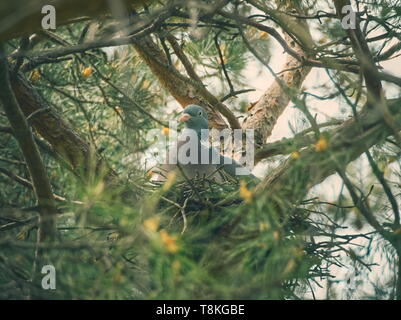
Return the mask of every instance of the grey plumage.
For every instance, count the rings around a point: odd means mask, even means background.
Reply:
[[[184,122],[185,128],[181,134],[176,145],[169,150],[167,158],[167,163],[160,167],[156,181],[165,181],[168,172],[175,171],[179,174],[183,173],[187,179],[202,178],[211,178],[218,182],[222,182],[227,179],[238,178],[256,179],[249,170],[245,168],[233,159],[224,156],[217,152],[215,148],[207,146],[207,141],[203,141],[202,130],[208,130],[208,119],[206,111],[202,107],[195,105],[189,105],[184,110],[179,121]],[[243,176],[236,176],[236,170],[241,167],[247,174]]]

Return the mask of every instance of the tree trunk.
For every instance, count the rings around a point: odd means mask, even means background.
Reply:
[[[0,45],[0,85],[2,89],[0,92],[0,99],[3,105],[4,110],[12,128],[16,139],[22,152],[29,171],[38,203],[40,216],[39,223],[39,241],[54,240],[56,233],[56,209],[55,202],[50,182],[47,175],[46,170],[28,124],[20,108],[12,90],[10,83],[9,69],[4,50],[2,45]]]

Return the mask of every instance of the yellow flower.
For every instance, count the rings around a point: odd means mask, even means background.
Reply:
[[[115,241],[119,239],[120,235],[118,232],[113,232],[109,234],[107,238],[110,241]]]
[[[252,202],[252,192],[247,189],[245,181],[241,180],[240,183],[239,193],[242,198],[244,199],[245,203],[249,203],[248,204]]]
[[[260,243],[258,243],[258,247],[262,249],[268,249],[269,247],[266,243],[262,242]]]
[[[172,272],[173,276],[173,280],[176,282],[180,280],[180,275],[181,265],[180,261],[176,260],[174,260],[171,265]]]
[[[178,251],[178,247],[176,243],[176,238],[171,236],[163,229],[159,231],[160,235],[160,236],[163,243],[167,252],[171,253],[175,253]]]
[[[397,228],[399,229],[394,230],[394,234],[399,235],[401,234],[401,228]]]
[[[266,221],[263,221],[259,223],[259,230],[262,232],[268,230],[270,226],[269,225]]]
[[[327,140],[322,136],[321,136],[317,142],[315,144],[315,151],[318,152],[323,152],[327,150],[328,144]]]
[[[127,218],[123,217],[122,217],[119,222],[119,226],[123,228],[127,227],[129,224],[129,220]]]
[[[150,81],[145,79],[142,83],[141,87],[143,90],[147,90],[150,86],[151,82],[150,84]]]
[[[396,161],[397,161],[397,157],[391,156],[388,158],[388,163],[392,163]]]
[[[228,61],[228,58],[224,55],[223,54],[222,60],[223,61],[219,60],[220,64],[222,64],[226,65]]]
[[[153,218],[149,218],[144,221],[143,224],[146,229],[150,231],[155,232],[157,231],[159,224],[159,220],[155,217],[151,217]]]
[[[169,128],[165,127],[164,126],[161,130],[161,131],[164,136],[168,136],[169,132]]]
[[[262,40],[267,39],[269,35],[267,32],[261,31],[259,34],[259,39]]]
[[[91,76],[92,72],[92,68],[88,67],[87,67],[83,69],[81,74],[83,79],[85,80],[89,78]]]
[[[294,259],[290,259],[285,268],[284,269],[283,274],[286,275],[290,273],[295,269],[296,265],[296,263]]]
[[[94,185],[93,191],[93,195],[95,196],[99,196],[104,190],[105,185],[104,182],[100,181],[102,182],[97,183],[95,187]]]
[[[386,167],[383,171],[383,176],[387,179],[388,179],[391,173],[391,172],[390,168]]]
[[[154,171],[153,170],[149,170],[145,175],[148,179],[152,178],[152,177],[154,173]]]
[[[300,155],[299,151],[295,151],[291,153],[290,156],[292,159],[297,159],[301,156]]]
[[[124,281],[124,277],[121,272],[122,271],[117,271],[112,277],[112,279],[113,283],[118,284],[122,283]]]
[[[16,239],[19,240],[25,240],[27,235],[27,233],[25,229],[23,229],[23,230],[19,232],[16,236]]]
[[[303,257],[305,253],[303,248],[299,247],[295,248],[294,249],[294,253],[295,257],[299,258]]]
[[[181,265],[180,261],[176,260],[174,260],[171,265],[171,266],[173,273],[179,273],[179,272],[181,269]]]
[[[252,111],[251,110],[258,102],[257,100],[256,102],[252,102],[248,105],[246,107],[246,112]]]
[[[29,79],[32,83],[36,82],[40,77],[40,74],[38,70],[33,70],[30,74]]]
[[[173,65],[175,69],[179,69],[180,67],[180,60],[179,59],[175,60],[175,62],[173,64]]]

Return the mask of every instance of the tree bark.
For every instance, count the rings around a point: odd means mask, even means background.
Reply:
[[[209,124],[211,128],[223,129],[228,127],[226,123],[217,110],[219,110],[224,115],[226,108],[226,115],[228,119],[233,115],[222,103],[207,90],[202,83],[194,79],[186,78],[181,76],[177,69],[169,65],[165,55],[152,40],[150,36],[134,42],[134,46],[141,57],[161,83],[178,102],[184,107],[190,104],[196,104],[205,108],[209,115]],[[238,127],[236,119],[230,122],[234,127]]]
[[[103,158],[99,155],[91,148],[90,144],[81,137],[62,119],[58,113],[45,102],[25,78],[22,74],[17,74],[11,80],[11,84],[17,100],[22,111],[29,120],[35,130],[52,146],[53,150],[62,157],[69,166],[69,169],[76,174],[76,176],[81,177],[85,183],[92,167],[95,171],[104,175],[106,183],[115,183],[116,177],[116,173],[112,169],[108,167]]]
[[[279,117],[283,112],[291,100],[291,94],[297,94],[303,82],[310,71],[311,67],[302,65],[294,56],[287,53],[285,62],[283,68],[284,72],[280,75],[261,97],[256,104],[248,110],[248,114],[243,124],[243,129],[254,129],[255,143],[257,148],[265,143],[267,138],[270,136]],[[276,17],[281,20],[283,25],[292,30],[298,30],[295,34],[306,46],[312,46],[313,42],[308,25],[306,21],[281,14]],[[285,39],[290,48],[296,52],[298,56],[303,57],[307,60],[312,57],[310,53],[308,53],[287,33],[285,33]],[[290,12],[293,8],[299,13],[304,13],[296,1],[286,1],[283,9]]]
[[[3,88],[0,91],[0,99],[3,105],[4,110],[12,128],[16,139],[22,152],[31,177],[32,182],[38,203],[40,216],[39,223],[39,241],[54,240],[56,233],[56,209],[55,202],[50,182],[47,175],[46,170],[35,142],[31,131],[25,118],[19,106],[12,89],[10,83],[9,69],[4,50],[0,43],[0,86]]]

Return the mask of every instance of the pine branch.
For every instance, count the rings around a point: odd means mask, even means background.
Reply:
[[[170,94],[184,107],[190,104],[196,104],[205,108],[209,115],[209,123],[211,127],[219,129],[227,128],[227,125],[220,115],[219,112],[226,117],[232,129],[241,128],[238,120],[229,109],[214,96],[207,89],[202,83],[191,78],[187,78],[179,73],[174,67],[169,65],[166,56],[153,41],[150,37],[146,37],[134,43],[135,48],[142,58],[162,84],[166,87]]]
[[[285,33],[285,42],[290,52],[294,52],[294,54],[287,54],[286,61],[282,69],[287,71],[279,75],[277,80],[268,88],[256,104],[249,110],[248,115],[243,124],[243,129],[255,129],[255,144],[259,147],[264,144],[266,140],[270,135],[278,119],[289,103],[291,99],[290,95],[283,89],[283,85],[291,88],[295,91],[300,89],[304,80],[312,68],[299,65],[299,60],[295,57],[304,57],[307,59],[311,56],[306,51],[293,40],[293,34]],[[286,17],[288,24],[298,24],[298,29],[303,29],[297,33],[302,33],[304,38],[306,38],[308,43],[313,42],[308,26],[305,20],[297,20],[296,18]],[[303,12],[292,0],[285,3],[288,11],[292,9]]]
[[[0,41],[9,40],[18,37],[31,34],[36,31],[41,30],[40,22],[44,16],[41,12],[42,7],[50,3],[46,0],[17,0],[13,1],[0,1],[0,20],[5,22],[0,29]],[[93,17],[100,16],[110,11],[109,5],[108,1],[88,0],[70,0],[68,1],[52,1],[51,4],[55,7],[57,14],[57,27],[67,24],[85,20],[89,17]],[[130,9],[142,6],[144,4],[152,2],[154,0],[125,0],[124,2]],[[15,18],[11,21],[8,19],[11,15]]]

